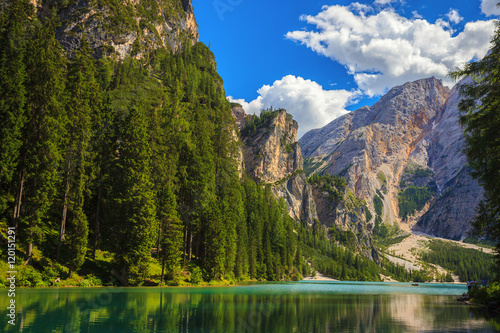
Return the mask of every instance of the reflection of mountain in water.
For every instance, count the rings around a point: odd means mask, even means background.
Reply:
[[[455,296],[388,294],[381,295],[345,293],[349,285],[336,284],[334,293],[328,284],[316,286],[315,292],[311,292],[311,282],[279,285],[266,284],[254,286],[227,288],[139,288],[116,289],[24,290],[17,294],[16,304],[23,305],[19,307],[18,321],[26,332],[37,331],[41,326],[44,331],[105,332],[251,332],[259,333],[276,332],[400,332],[444,331],[467,332],[474,329],[483,332],[495,332],[484,318],[471,316],[469,308],[458,303]],[[1,298],[0,306],[7,306],[6,298]],[[5,324],[2,330],[7,331]]]

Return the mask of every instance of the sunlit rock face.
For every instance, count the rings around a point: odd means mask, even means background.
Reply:
[[[355,194],[366,201],[373,216],[371,222],[374,223],[377,215],[374,202],[376,197],[380,198],[383,204],[380,217],[383,222],[391,224],[407,224],[411,227],[418,223],[416,227],[425,232],[448,238],[463,238],[468,231],[475,207],[481,197],[481,190],[477,183],[471,179],[463,153],[464,139],[462,131],[458,123],[458,105],[460,97],[456,89],[451,91],[434,77],[404,84],[392,89],[371,107],[364,107],[339,118],[322,128],[308,132],[299,140],[306,160],[305,167],[309,173],[322,173],[339,174],[345,177]],[[426,203],[414,212],[403,217],[399,203],[403,192],[410,186],[429,188],[433,194]],[[462,198],[452,205],[450,198]]]
[[[57,29],[56,36],[64,49],[71,53],[73,49],[77,49],[83,36],[88,39],[94,52],[94,56],[98,58],[107,56],[122,59],[128,56],[138,59],[142,59],[153,50],[160,48],[165,48],[173,53],[177,53],[187,45],[192,45],[198,41],[199,35],[191,0],[174,1],[170,0],[122,0],[122,4],[117,6],[111,1],[78,0],[76,1],[67,1],[49,2],[36,1],[38,15],[49,15],[54,8],[61,19],[61,26]]]
[[[297,221],[311,225],[317,220],[327,227],[346,232],[351,232],[356,241],[350,245],[370,259],[377,260],[378,254],[373,245],[366,219],[365,211],[352,191],[348,188],[343,195],[342,200],[332,200],[327,193],[323,192],[318,188],[307,183],[304,168],[304,162],[300,145],[297,141],[298,124],[286,110],[276,110],[266,116],[254,127],[252,120],[254,116],[245,114],[243,109],[237,105],[233,109],[233,116],[241,134],[242,147],[243,168],[247,175],[258,183],[270,185],[275,197],[283,199],[287,206],[289,215]]]

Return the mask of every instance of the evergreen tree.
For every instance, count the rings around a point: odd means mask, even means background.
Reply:
[[[480,203],[474,225],[476,230],[481,234],[485,234],[498,242],[497,250],[500,254],[500,139],[498,132],[500,125],[500,115],[499,111],[500,99],[500,87],[498,83],[500,79],[500,27],[497,23],[497,28],[492,41],[492,47],[490,51],[482,60],[466,64],[464,69],[451,73],[451,77],[458,78],[466,75],[469,79],[458,87],[463,100],[459,103],[460,115],[460,122],[463,127],[467,146],[465,151],[469,164],[474,170],[472,174],[479,182],[485,190],[485,199]]]
[[[83,263],[87,248],[88,230],[88,222],[84,209],[85,193],[89,186],[89,179],[93,165],[90,142],[93,136],[93,128],[92,124],[100,121],[99,112],[101,107],[99,86],[96,80],[96,71],[89,43],[86,38],[82,38],[79,50],[75,50],[73,57],[68,65],[66,91],[68,96],[67,100],[66,113],[68,124],[65,146],[65,156],[63,200],[61,223],[56,257],[59,261],[61,245],[65,238],[66,224],[69,216],[70,226],[69,230],[70,236],[67,253],[70,258],[69,263],[69,268],[76,271]]]
[[[117,120],[119,136],[115,163],[112,168],[113,186],[113,210],[114,220],[113,227],[117,229],[114,233],[116,257],[116,263],[122,268],[133,278],[143,278],[148,276],[148,266],[151,257],[150,253],[154,240],[156,221],[156,207],[154,201],[153,185],[151,181],[151,155],[150,140],[147,129],[147,120],[144,112],[139,106],[131,105],[129,114],[121,120]]]
[[[7,207],[8,202],[14,201],[11,187],[15,171],[18,165],[22,144],[22,133],[26,120],[26,64],[26,50],[32,27],[30,19],[34,12],[32,4],[27,0],[21,0],[8,4],[2,3],[0,15],[0,143],[0,222],[4,222],[7,216],[2,216]],[[17,218],[13,225],[17,228]]]
[[[62,159],[61,146],[64,142],[64,128],[67,121],[64,112],[64,72],[66,61],[59,43],[55,38],[55,23],[48,19],[45,24],[37,29],[27,50],[27,75],[28,79],[26,83],[27,98],[26,109],[26,124],[23,131],[24,142],[21,151],[17,182],[19,191],[15,199],[14,221],[20,218],[26,226],[23,237],[27,243],[27,262],[31,261],[34,243],[43,239],[46,230],[44,226],[47,215],[53,204],[59,182],[58,171]]]

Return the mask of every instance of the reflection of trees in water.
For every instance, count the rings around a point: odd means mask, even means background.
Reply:
[[[234,294],[227,288],[205,289],[194,288],[190,289],[104,289],[82,289],[35,291],[26,291],[18,294],[16,301],[18,305],[17,330],[22,321],[22,332],[52,331],[57,332],[242,332],[337,332],[350,331],[373,332],[415,332],[429,329],[433,330],[456,329],[460,331],[484,326],[485,320],[481,312],[474,312],[471,320],[468,308],[448,297],[419,295],[376,295],[300,294],[299,293],[259,295],[247,293]],[[4,304],[6,300],[0,300],[0,307]],[[4,332],[9,328],[4,325]]]

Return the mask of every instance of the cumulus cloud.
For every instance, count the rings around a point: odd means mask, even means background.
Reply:
[[[248,114],[259,114],[261,109],[272,107],[276,108],[285,108],[294,118],[299,124],[299,129],[298,136],[299,138],[308,131],[312,129],[324,126],[336,118],[347,113],[345,107],[351,103],[358,95],[356,91],[338,90],[326,90],[316,82],[292,75],[288,75],[270,85],[265,85],[257,91],[259,95],[256,99],[250,102],[240,99],[235,99],[229,95],[228,99],[232,102],[240,103]]]
[[[453,9],[450,9],[449,13],[446,14],[446,16],[450,22],[456,24],[460,23],[463,19],[464,18],[460,16],[457,10]]]
[[[490,40],[495,28],[494,20],[486,21],[468,22],[462,32],[455,36],[450,28],[450,21],[460,19],[459,15],[451,11],[447,14],[448,21],[441,19],[433,23],[418,18],[408,19],[388,8],[369,15],[365,12],[354,11],[350,6],[332,5],[334,6],[324,6],[322,11],[316,16],[302,16],[301,19],[314,26],[314,30],[293,31],[286,34],[287,38],[305,45],[314,51],[344,65],[355,80],[362,92],[370,96],[379,95],[396,85],[410,81],[432,76],[443,79],[446,85],[454,84],[447,76],[450,71],[475,58],[481,58],[486,54],[490,46]]]
[[[481,3],[481,11],[487,16],[500,16],[500,9],[497,5],[499,1],[497,0],[482,0]]]

